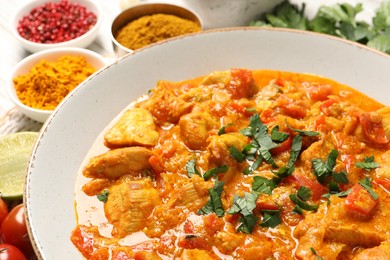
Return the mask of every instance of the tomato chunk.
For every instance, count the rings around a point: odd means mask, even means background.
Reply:
[[[255,84],[252,73],[250,70],[244,69],[239,69],[233,68],[231,71],[231,80],[227,86],[226,86],[229,91],[232,95],[233,98],[240,98],[249,97],[253,95],[254,94]]]
[[[315,200],[319,200],[325,192],[326,193],[327,193],[327,189],[323,186],[316,180],[315,179],[311,179],[301,174],[294,173],[294,174],[284,179],[285,182],[290,183],[295,183],[298,187],[297,186],[298,190],[301,186],[304,186],[310,189],[312,193],[312,199]]]
[[[359,121],[367,138],[371,141],[378,144],[385,144],[389,143],[389,139],[386,137],[384,129],[382,125],[381,119],[380,116],[375,113],[363,113],[359,115]]]
[[[366,219],[371,218],[373,214],[378,203],[378,200],[375,200],[367,190],[360,185],[361,184],[356,183],[352,188],[351,192],[348,195],[345,202],[345,206],[347,213],[356,218]]]
[[[330,94],[332,94],[332,87],[329,85],[313,85],[315,86],[310,86],[307,91],[308,96],[311,100],[316,101],[323,101],[327,99]]]

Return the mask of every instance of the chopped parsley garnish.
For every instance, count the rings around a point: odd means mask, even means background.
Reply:
[[[286,122],[286,124],[290,130],[291,129],[293,131],[294,131],[300,134],[300,135],[309,136],[318,136],[319,134],[319,133],[314,131],[310,131],[304,130],[296,129],[292,127]]]
[[[318,181],[323,185],[326,179],[326,178],[332,175],[333,169],[336,163],[336,160],[338,156],[338,151],[333,149],[328,156],[325,162],[323,162],[320,158],[314,159],[312,159],[312,164],[314,171],[314,173]]]
[[[365,171],[369,171],[380,167],[380,165],[379,163],[374,161],[374,156],[369,156],[371,157],[366,157],[363,162],[356,162],[355,166],[358,168],[361,168],[367,170]]]
[[[219,129],[218,134],[219,135],[225,134],[225,129],[228,127],[234,125],[231,123],[226,124],[228,125],[223,126]]]
[[[296,204],[296,208],[298,207],[298,210],[293,212],[303,212],[299,210],[300,209],[310,211],[315,211],[318,209],[318,205],[312,205],[306,202],[311,196],[311,192],[310,189],[304,186],[301,186],[297,193],[298,194],[290,194],[290,199]]]
[[[319,256],[318,255],[317,253],[313,247],[310,247],[310,249],[313,254],[313,255],[317,256],[317,260],[323,260],[323,258]]]
[[[289,134],[282,132],[279,131],[279,126],[275,126],[272,130],[271,133],[271,137],[272,141],[276,142],[277,143],[281,143],[288,139],[289,138]]]
[[[108,198],[109,192],[109,190],[103,190],[102,193],[101,192],[98,196],[97,194],[97,199],[100,201],[105,203],[105,201],[106,203]]]
[[[246,192],[243,198],[237,195],[234,195],[233,204],[231,208],[226,212],[229,214],[237,214],[237,213],[241,214],[239,221],[241,223],[237,230],[246,233],[251,234],[258,220],[258,217],[253,214],[253,209],[255,209],[256,205],[256,201],[259,195],[255,192],[248,193]]]
[[[214,176],[218,175],[218,174],[227,172],[229,170],[229,166],[225,165],[221,165],[207,171],[203,174],[203,178],[206,180],[208,180]]]
[[[230,156],[235,159],[239,162],[242,162],[244,160],[245,156],[245,154],[244,154],[240,151],[234,146],[232,146],[229,148]]]
[[[280,210],[262,210],[262,213],[264,213],[263,219],[261,224],[260,225],[260,226],[265,227],[269,227],[273,228],[277,226],[281,223],[280,214]]]
[[[362,179],[364,180],[359,181],[359,184],[368,191],[375,201],[376,200],[378,199],[378,196],[376,192],[372,189],[372,185],[370,179],[366,177],[366,178]]]
[[[200,172],[196,169],[196,163],[194,159],[191,160],[186,163],[186,169],[187,173],[190,178],[195,174],[201,176]]]
[[[348,184],[349,182],[348,178],[347,177],[347,173],[342,171],[338,173],[332,173],[332,176],[335,182],[337,183],[341,183]]]
[[[327,193],[322,195],[322,197],[327,198],[329,199],[331,195],[333,195],[339,197],[344,197],[348,195],[351,191],[351,189],[348,189],[348,190],[335,193]]]
[[[222,191],[223,193],[223,188],[224,182],[221,182],[216,180],[213,188],[209,190],[209,195],[210,197],[207,203],[203,208],[198,211],[198,214],[203,215],[207,215],[211,213],[215,213],[218,217],[222,217],[223,216],[225,212],[223,208],[221,197]]]
[[[254,179],[254,180],[252,184],[252,190],[260,193],[271,194],[272,194],[273,188],[274,190],[277,186],[277,182],[273,179],[268,179],[260,176],[256,176],[252,178]]]

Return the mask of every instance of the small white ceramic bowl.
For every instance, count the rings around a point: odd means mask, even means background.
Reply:
[[[10,29],[15,38],[18,39],[25,49],[33,53],[36,52],[53,48],[64,47],[78,47],[82,48],[86,47],[92,43],[96,38],[99,32],[102,20],[102,12],[98,2],[94,0],[69,0],[70,2],[79,4],[86,7],[87,10],[94,13],[97,18],[95,25],[88,31],[84,34],[78,37],[68,41],[57,43],[47,44],[49,43],[39,43],[27,40],[20,35],[17,30],[18,24],[19,22],[24,16],[29,14],[33,8],[41,6],[48,2],[56,3],[61,1],[59,0],[34,0],[27,3],[19,8],[12,16],[10,25]]]
[[[20,101],[16,93],[13,81],[14,78],[20,75],[27,74],[33,66],[43,59],[49,62],[55,61],[59,58],[66,55],[78,56],[82,56],[86,58],[88,63],[94,67],[98,70],[104,67],[108,62],[100,55],[93,51],[81,48],[66,47],[62,48],[59,48],[42,51],[31,55],[27,57],[18,63],[11,74],[9,81],[7,85],[7,92],[9,97],[13,102],[26,116],[39,122],[45,122],[48,117],[52,114],[53,110],[45,110],[33,108],[25,105]]]
[[[167,14],[172,15],[190,20],[198,24],[202,32],[203,29],[203,23],[200,17],[194,12],[182,6],[166,3],[146,3],[133,6],[126,9],[116,16],[112,23],[111,28],[111,38],[113,45],[114,51],[117,57],[120,57],[128,53],[135,51],[124,46],[115,39],[119,31],[128,23],[144,16],[158,14]]]

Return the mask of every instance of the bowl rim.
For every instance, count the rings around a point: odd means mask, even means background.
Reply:
[[[15,105],[25,110],[30,111],[33,113],[40,113],[49,116],[55,109],[51,110],[47,110],[35,108],[26,105],[22,103],[16,94],[13,79],[18,76],[17,72],[24,66],[35,59],[37,61],[30,68],[34,66],[38,61],[44,59],[49,55],[58,53],[59,54],[64,53],[61,55],[81,55],[87,58],[90,57],[102,63],[104,65],[100,68],[95,69],[99,70],[107,64],[107,60],[101,55],[91,50],[83,48],[77,47],[60,47],[58,48],[53,48],[34,53],[26,57],[17,63],[14,67],[9,77],[7,84],[7,92],[8,96]]]
[[[110,30],[110,37],[114,45],[114,50],[116,47],[127,53],[131,53],[136,50],[127,48],[117,41],[114,35],[114,26],[117,21],[123,16],[128,13],[146,6],[147,7],[157,6],[164,7],[171,7],[176,8],[193,15],[196,20],[191,20],[197,23],[200,27],[200,32],[205,31],[204,30],[204,23],[201,16],[196,11],[191,8],[187,7],[183,5],[170,3],[160,2],[142,3],[142,2],[135,5],[129,7],[123,10],[115,16],[111,23]],[[134,20],[150,14],[142,14],[137,16],[131,20],[125,22],[127,23]],[[172,37],[174,38],[181,37],[185,35],[178,35],[180,36]],[[199,32],[195,32],[187,34],[186,35],[194,34]],[[164,13],[163,11],[158,13]],[[175,15],[179,17],[179,15]],[[122,25],[120,28],[124,26]]]
[[[97,18],[96,22],[90,30],[76,38],[67,41],[56,43],[39,43],[28,40],[24,38],[19,34],[17,30],[17,26],[22,16],[30,12],[35,7],[40,6],[46,3],[53,2],[58,2],[61,0],[40,0],[36,1],[30,0],[24,4],[19,7],[12,15],[10,20],[9,25],[10,30],[14,37],[25,45],[28,45],[35,49],[57,48],[62,47],[66,47],[83,40],[93,35],[99,28],[102,22],[103,18],[103,13],[100,4],[93,0],[68,0],[71,2],[75,2],[84,5],[85,2],[87,2],[93,6],[96,10],[94,12]]]

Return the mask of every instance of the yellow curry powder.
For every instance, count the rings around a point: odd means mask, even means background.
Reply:
[[[121,29],[119,31],[115,39],[122,45],[130,49],[134,50],[159,41],[181,35],[197,32],[201,30],[200,26],[196,22],[173,15],[163,14],[155,14],[153,15],[147,15],[130,22]]]
[[[85,57],[81,56],[76,56],[66,55],[59,58],[57,61],[51,62],[44,60],[39,61],[29,72],[28,74],[20,75],[13,79],[17,95],[21,102],[27,106],[39,109],[50,110],[54,109],[63,99],[68,94],[78,85],[97,70],[88,63]]]

